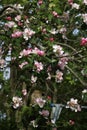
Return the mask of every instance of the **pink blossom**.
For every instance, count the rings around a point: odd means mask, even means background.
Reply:
[[[48,39],[52,42],[54,41],[54,38],[52,37]]]
[[[43,2],[43,0],[38,0],[38,4],[41,5]]]
[[[21,37],[23,33],[21,31],[17,31],[13,33],[12,33],[11,37],[12,35],[12,38],[16,38]]]
[[[39,72],[42,70],[43,70],[43,64],[41,62],[35,61],[34,60],[34,65],[36,68],[38,73]]]
[[[24,49],[22,49],[24,50],[20,52],[20,54],[19,58],[22,58],[24,56],[28,56],[30,53],[31,55],[32,49],[26,49],[28,50]]]
[[[23,88],[22,93],[25,97],[27,95],[27,91],[28,90],[24,89]]]
[[[39,114],[45,117],[48,117],[49,115],[49,111],[47,110],[41,110],[43,111],[39,111]]]
[[[69,120],[69,124],[72,125],[76,124],[75,123],[73,120]]]
[[[73,4],[73,0],[68,0],[68,2],[71,6]]]
[[[40,106],[38,107],[43,108],[46,102],[46,100],[44,100],[41,98],[36,98],[36,103]]]
[[[7,22],[9,23],[5,23],[5,26],[9,28],[16,27],[17,27],[16,23],[12,21]]]
[[[32,52],[33,54],[37,54],[41,56],[43,56],[45,54],[44,51],[40,50],[36,47],[32,50]]]
[[[5,18],[7,19],[5,20],[11,21],[12,18],[9,16]]]
[[[54,17],[59,17],[58,13],[55,11],[52,12],[52,13]]]
[[[18,25],[21,26],[23,25],[23,23],[19,21],[18,20]]]
[[[63,78],[63,73],[61,71],[57,70],[56,73],[55,79],[57,83],[58,83],[62,82]]]
[[[64,70],[66,64],[68,64],[68,57],[64,57],[60,58],[60,59],[58,63],[58,66],[62,69],[60,70]]]
[[[51,100],[51,97],[49,96],[46,97],[48,98],[46,99]]]
[[[80,45],[83,46],[87,45],[87,38],[82,38],[81,41]]]
[[[21,15],[17,15],[15,18],[15,21],[20,21],[21,19]]]
[[[28,62],[24,62],[19,65],[19,66],[22,70],[23,66],[24,66],[28,64]]]

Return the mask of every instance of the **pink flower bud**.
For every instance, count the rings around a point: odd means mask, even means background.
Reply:
[[[83,46],[87,45],[87,38],[82,38],[81,41],[80,45]]]
[[[5,18],[7,19],[5,20],[11,21],[13,19],[9,16]]]

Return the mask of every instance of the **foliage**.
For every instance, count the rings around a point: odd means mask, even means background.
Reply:
[[[22,130],[31,127],[34,129],[50,129],[55,127],[65,129],[73,129],[75,130],[80,129],[79,125],[83,119],[85,111],[81,111],[81,105],[87,105],[87,85],[86,81],[87,75],[87,69],[86,65],[87,61],[86,57],[87,53],[87,17],[86,9],[87,7],[87,3],[85,0],[81,1],[81,0],[76,1],[70,0],[63,0],[63,3],[59,0],[29,0],[31,1],[23,0],[20,2],[16,3],[16,1],[9,0],[9,4],[6,0],[5,1],[1,1],[2,7],[0,10],[0,31],[0,68],[1,68],[0,75],[0,80],[2,87],[0,91],[0,99],[3,94],[6,99],[3,99],[0,103],[4,102],[3,106],[5,110],[4,111],[7,115],[6,119],[9,125],[8,126],[9,129],[18,129]],[[69,108],[72,110],[65,109],[61,112],[60,110],[61,115],[59,119],[54,116],[53,118],[52,114],[55,115],[55,106],[57,107],[57,111],[64,107],[65,108]],[[8,68],[10,71],[10,77],[6,75],[9,75],[5,69]],[[81,129],[86,129],[84,120],[84,126],[81,126]],[[14,118],[10,117],[13,113]],[[59,106],[64,103],[64,106]],[[80,119],[78,118],[81,113]],[[0,107],[0,108],[2,112],[2,107]],[[76,111],[76,113],[71,111]],[[5,73],[5,76],[2,74]],[[56,116],[58,116],[58,112]]]

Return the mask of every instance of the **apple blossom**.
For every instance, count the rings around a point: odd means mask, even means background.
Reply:
[[[58,18],[59,16],[57,12],[55,11],[52,12],[53,16]]]
[[[11,21],[13,19],[9,16],[5,18],[7,19],[5,20]]]
[[[41,5],[43,2],[43,0],[38,0],[38,4]]]
[[[32,50],[32,54],[36,54],[40,56],[43,56],[45,54],[44,51],[41,50],[36,47],[33,49]]]
[[[20,31],[16,31],[12,33],[11,37],[13,38],[17,38],[21,37],[23,33]]]
[[[21,20],[21,15],[17,15],[15,18],[15,22],[16,20],[17,22]]]
[[[25,97],[27,94],[27,90],[26,89],[22,89],[22,93]]]
[[[83,2],[86,6],[87,4],[87,0],[83,0]]]
[[[58,83],[61,83],[63,79],[63,73],[61,71],[57,70],[56,73],[55,77],[55,81]]]
[[[66,64],[68,64],[68,57],[63,56],[65,57],[60,58],[58,63],[58,67],[59,66],[61,70],[64,70]]]
[[[33,75],[31,77],[31,83],[35,83],[37,81],[37,77]]]
[[[16,96],[12,98],[13,104],[13,108],[15,109],[19,108],[22,104],[22,98],[20,98]]]
[[[35,99],[37,106],[38,104],[40,108],[43,108],[46,102],[46,100],[44,100],[41,98],[37,98]]]
[[[43,70],[43,66],[42,62],[34,61],[34,65],[36,68],[37,72],[41,72],[39,71]]]
[[[76,124],[75,123],[73,120],[69,120],[69,124],[72,125]]]
[[[17,27],[16,23],[12,21],[8,21],[10,22],[5,23],[5,27],[12,28],[13,27]]]
[[[78,100],[73,98],[71,98],[70,101],[67,102],[67,104],[66,108],[69,108],[73,111],[78,112],[76,111],[81,111],[80,105],[78,104]]]
[[[78,10],[80,7],[80,5],[76,3],[73,3],[72,5],[72,9],[74,9],[74,8]]]
[[[59,45],[53,45],[53,51],[55,54],[61,56],[59,55],[63,55],[64,52],[62,47]]]
[[[49,112],[48,110],[41,110],[43,111],[39,111],[39,114],[46,118],[48,117],[50,113]]]
[[[71,6],[73,4],[73,0],[68,0],[68,2]]]
[[[32,49],[22,49],[24,50],[20,52],[19,58],[22,58],[23,56],[27,56],[32,53]]]
[[[85,14],[82,14],[83,21],[86,25],[87,23],[87,13],[83,13]]]
[[[26,64],[27,66],[28,62],[24,62],[19,65],[19,67],[22,69]]]
[[[84,36],[81,40],[81,41],[80,45],[83,46],[87,45],[87,38],[84,38]]]
[[[34,36],[35,32],[36,31],[34,31],[29,28],[30,29],[26,28],[25,27],[23,34],[24,39],[27,40],[32,37],[33,34]]]

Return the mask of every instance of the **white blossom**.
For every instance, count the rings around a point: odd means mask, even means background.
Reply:
[[[64,53],[63,48],[59,45],[53,45],[53,52],[60,56],[61,55]]]
[[[86,6],[87,4],[87,0],[83,0],[83,2]]]
[[[34,36],[35,32],[36,31],[34,31],[29,28],[30,29],[26,28],[25,27],[23,34],[24,39],[27,40],[32,37],[33,34]]]
[[[16,96],[12,98],[13,104],[13,108],[15,109],[19,108],[22,104],[22,98],[20,98]]]
[[[72,5],[73,10],[74,8],[78,10],[80,6],[78,5],[80,4],[74,3]]]
[[[55,35],[56,34],[58,33],[58,30],[57,30],[54,28],[49,31],[50,33]]]
[[[87,13],[83,14],[82,13],[83,22],[87,24]]]
[[[71,98],[70,101],[67,102],[67,104],[66,108],[69,108],[73,111],[78,112],[76,111],[81,111],[80,105],[78,104],[78,100],[73,98]]]

